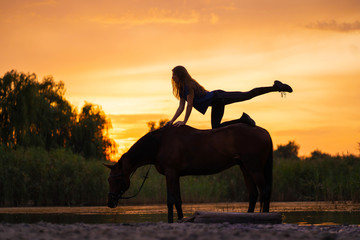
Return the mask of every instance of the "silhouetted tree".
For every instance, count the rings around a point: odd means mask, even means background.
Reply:
[[[296,141],[289,141],[289,143],[285,145],[278,145],[276,150],[274,152],[274,157],[277,158],[298,159],[299,159],[298,155],[298,151],[300,147],[299,145],[294,142]]]
[[[331,155],[329,154],[321,152],[323,151],[317,150],[313,150],[315,151],[311,152],[311,157],[309,158],[314,159],[323,159],[329,157],[330,159]]]
[[[0,80],[0,95],[1,143],[12,148],[18,145],[26,147],[31,146],[41,146],[47,149],[59,146],[66,146],[68,140],[70,135],[70,126],[73,115],[70,104],[64,98],[64,84],[60,82],[56,84],[51,76],[45,77],[42,83],[39,83],[35,74],[29,74],[19,73],[13,70],[4,75]]]
[[[17,146],[28,147],[34,146],[47,148],[47,150],[60,147],[73,149],[75,152],[80,153],[86,157],[108,158],[115,148],[115,143],[108,136],[108,130],[110,123],[106,118],[105,114],[100,108],[90,104],[86,104],[79,116],[64,96],[65,92],[64,82],[60,82],[56,83],[51,75],[46,77],[40,83],[35,74],[18,73],[17,71],[13,70],[4,74],[0,81],[0,144],[10,148],[16,148]]]
[[[161,119],[161,121],[160,119],[158,124],[157,126],[155,121],[151,121],[147,122],[147,125],[149,129],[149,132],[159,129],[165,126],[165,124],[170,120],[166,119]]]
[[[95,157],[101,159],[108,159],[110,154],[115,153],[115,148],[116,144],[113,140],[109,138],[108,134],[108,130],[111,126],[111,123],[106,118],[105,114],[99,106],[88,103],[86,103],[82,109],[77,121],[73,128],[72,135],[72,144],[73,152],[80,154],[87,158],[91,157]]]

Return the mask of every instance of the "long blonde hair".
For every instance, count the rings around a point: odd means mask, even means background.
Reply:
[[[177,76],[179,78],[179,82],[175,82],[173,78],[172,80],[173,92],[174,96],[178,99],[180,99],[181,95],[185,89],[185,85],[190,91],[190,89],[194,90],[194,94],[198,96],[202,96],[206,94],[207,91],[206,91],[204,87],[200,85],[197,81],[192,78],[184,66],[176,66],[176,67],[172,69],[173,74]]]

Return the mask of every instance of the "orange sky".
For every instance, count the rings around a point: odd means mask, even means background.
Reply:
[[[304,0],[300,1],[274,0],[232,1],[228,0],[176,1],[161,0],[153,1],[135,1],[109,0],[95,1],[43,0],[31,1],[27,0],[7,1],[0,0],[0,75],[12,69],[25,72],[35,72],[41,80],[46,75],[53,75],[55,79],[64,81],[67,89],[66,98],[80,109],[85,101],[101,105],[106,114],[111,118],[113,127],[112,135],[119,144],[120,151],[127,148],[147,131],[147,122],[172,117],[178,105],[171,89],[171,69],[177,65],[184,65],[193,77],[209,90],[217,89],[246,91],[254,87],[272,85],[276,78],[291,85],[295,92],[282,99],[278,92],[226,107],[224,120],[238,118],[244,110],[259,124],[270,131],[275,146],[294,140],[300,145],[300,155],[307,155],[316,149],[333,154],[359,153],[358,144],[360,140],[360,96],[358,92],[360,88],[360,2],[356,0]],[[210,110],[204,116],[194,110],[187,124],[199,128],[210,128]]]

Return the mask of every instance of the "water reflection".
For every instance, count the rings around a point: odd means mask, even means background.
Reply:
[[[120,206],[115,209],[110,209],[106,207],[55,207],[11,208],[0,208],[0,222],[15,223],[29,223],[46,222],[63,224],[82,223],[96,224],[109,223],[129,223],[152,222],[167,222],[167,209],[165,205],[151,205],[149,206]],[[283,216],[283,223],[292,223],[302,225],[308,225],[312,224],[316,225],[351,224],[360,225],[360,214],[359,205],[351,205],[347,203],[334,205],[335,204],[301,202],[303,203],[273,203],[272,212],[282,212]],[[239,212],[246,212],[247,208],[247,203],[220,203],[216,204],[184,204],[183,208],[185,217],[191,217],[195,211]]]
[[[295,223],[301,225],[346,225],[351,224],[360,225],[360,211],[352,212],[347,212],[325,211],[307,211],[305,212],[289,212],[283,213],[283,223]]]

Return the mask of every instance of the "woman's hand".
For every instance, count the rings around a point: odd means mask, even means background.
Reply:
[[[171,126],[173,123],[173,121],[169,121],[164,125],[167,126]]]
[[[186,122],[184,121],[179,121],[175,123],[174,126],[179,127],[186,124]]]
[[[173,118],[165,124],[165,126],[169,126],[173,125],[173,122],[180,116],[184,109],[185,104],[185,100],[184,99],[180,99],[179,104],[179,106]]]

